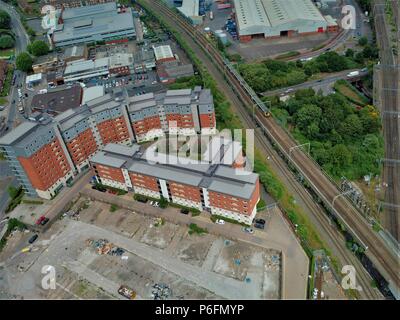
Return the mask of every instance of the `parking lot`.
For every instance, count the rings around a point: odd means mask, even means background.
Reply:
[[[4,294],[35,298],[69,298],[73,299],[88,298],[98,299],[107,298],[122,298],[116,292],[119,286],[124,284],[136,291],[139,299],[153,299],[155,291],[163,291],[165,299],[213,299],[217,298],[238,299],[275,299],[280,297],[280,252],[229,239],[210,234],[189,234],[187,226],[164,221],[128,210],[122,208],[111,213],[109,204],[89,200],[82,198],[75,204],[84,208],[77,217],[66,217],[54,224],[50,230],[40,235],[38,239],[31,247],[31,252],[21,253],[22,249],[28,246],[27,240],[32,233],[17,232],[0,256],[0,260],[5,262],[0,269],[0,276],[9,281],[17,277],[17,284],[0,289]],[[100,254],[88,243],[88,239],[104,239],[123,249],[123,255]],[[42,290],[41,285],[41,268],[46,265],[54,266],[57,274],[57,286],[55,290]],[[3,292],[8,287],[10,291]]]
[[[242,43],[238,40],[233,38],[231,34],[224,29],[226,21],[231,17],[232,9],[217,10],[217,3],[215,2],[210,9],[213,11],[213,18],[211,21],[208,15],[205,19],[203,29],[208,26],[211,31],[223,30],[227,35],[230,46],[226,49],[229,54],[239,54],[247,62],[263,60],[267,58],[272,58],[291,51],[297,51],[301,52],[309,50],[319,46],[335,36],[334,34],[330,35],[325,33],[323,34],[297,37],[266,40],[261,38],[253,40],[247,43]],[[336,17],[338,14],[337,7],[332,4],[329,8],[325,10],[325,14],[331,14]]]

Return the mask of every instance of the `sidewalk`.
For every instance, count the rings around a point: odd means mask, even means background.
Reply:
[[[122,208],[128,209],[139,213],[158,217],[162,216],[169,221],[176,224],[186,224],[195,223],[199,226],[207,229],[210,233],[221,236],[226,238],[235,239],[265,248],[274,249],[282,252],[282,258],[283,262],[282,269],[282,299],[305,299],[307,291],[309,260],[286,221],[278,208],[271,209],[269,213],[271,217],[269,225],[266,230],[255,230],[254,235],[245,233],[241,230],[242,226],[228,223],[224,225],[217,225],[210,220],[208,213],[202,212],[200,216],[194,217],[186,215],[180,214],[178,209],[171,207],[164,209],[156,208],[149,205],[133,200],[133,195],[129,193],[123,196],[116,196],[108,193],[104,193],[93,190],[90,186],[86,186],[81,190],[81,194],[105,203],[115,204]]]

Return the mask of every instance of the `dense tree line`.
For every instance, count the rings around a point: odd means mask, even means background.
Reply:
[[[335,52],[327,52],[312,60],[304,63],[300,61],[294,62],[288,62],[273,60],[266,60],[260,63],[240,64],[238,67],[240,72],[245,79],[253,88],[257,92],[262,92],[274,89],[291,86],[302,83],[308,80],[312,75],[323,72],[336,72],[348,69],[359,67],[358,63],[353,60],[354,56],[350,56],[340,55]]]
[[[4,10],[0,10],[0,29],[10,29],[11,27],[11,18],[9,14],[5,11]]]
[[[286,103],[274,102],[273,112],[282,123],[288,127],[300,142],[311,142],[311,153],[314,158],[328,173],[337,178],[344,176],[351,179],[358,179],[369,173],[379,174],[379,160],[383,155],[383,140],[380,134],[381,123],[379,115],[374,106],[367,106],[359,110],[350,103],[341,95],[335,94],[324,96],[317,94],[311,89],[298,91],[295,96]]]

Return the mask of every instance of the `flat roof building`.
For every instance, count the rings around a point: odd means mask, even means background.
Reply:
[[[98,181],[104,185],[129,191],[149,197],[158,199],[162,197],[168,201],[182,206],[195,208],[201,211],[208,211],[213,215],[217,215],[232,219],[242,223],[251,224],[256,214],[256,206],[260,198],[260,192],[259,179],[257,174],[217,162],[216,164],[199,161],[192,161],[189,165],[179,162],[170,163],[170,157],[164,158],[168,161],[162,161],[158,155],[156,164],[152,158],[148,159],[147,153],[141,154],[137,145],[129,146],[121,146],[113,144],[109,144],[94,156],[90,161],[92,169]],[[229,145],[233,142],[224,140]],[[215,142],[220,137],[216,137]],[[181,161],[185,160],[176,158]]]
[[[56,115],[65,111],[72,108],[76,108],[80,106],[82,98],[82,89],[80,85],[75,85],[70,88],[66,88],[59,89],[57,88],[42,94],[36,94],[33,98],[31,103],[31,107],[33,111],[37,111],[44,112],[51,114]]]
[[[155,56],[156,61],[159,63],[172,60],[175,60],[175,57],[170,46],[168,45],[163,45],[161,46],[153,46],[153,48]]]
[[[177,8],[181,13],[189,19],[190,19],[193,24],[201,24],[203,20],[203,18],[199,13],[199,0],[183,0],[182,2],[182,6]]]
[[[234,0],[237,26],[239,37],[241,41],[249,41],[254,37],[272,38],[285,36],[304,35],[319,33],[328,31],[328,22],[311,0]]]
[[[39,110],[34,111],[53,111],[56,107],[64,111],[51,118],[48,113],[35,112],[29,117],[29,121],[23,123],[0,138],[0,150],[8,160],[17,178],[29,195],[49,199],[55,195],[61,187],[73,180],[77,173],[87,168],[91,157],[109,143],[114,143],[130,145],[134,141],[141,141],[151,129],[161,135],[171,127],[176,132],[180,132],[184,135],[195,133],[198,129],[215,130],[215,117],[211,91],[199,87],[194,90],[170,90],[165,93],[155,100],[153,96],[145,95],[132,98],[128,97],[126,90],[116,89],[110,94],[100,95],[96,92],[92,92],[92,97],[79,106],[81,100],[76,97],[73,102],[67,102],[64,95],[60,96],[60,92],[39,95],[34,98]],[[81,91],[81,87],[77,86],[76,90]]]
[[[127,8],[124,12],[118,12],[116,2],[111,2],[90,6],[86,6],[66,9],[61,11],[58,25],[53,29],[49,31],[49,35],[54,46],[59,47],[71,46],[86,43],[97,42],[101,41],[110,42],[115,40],[128,39],[134,39],[136,35],[132,12],[131,8]]]

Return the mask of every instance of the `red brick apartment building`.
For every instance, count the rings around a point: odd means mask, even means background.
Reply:
[[[165,132],[172,131],[182,134],[193,134],[207,130],[211,133],[215,128],[215,118],[212,97],[209,91],[198,88],[192,90],[174,90],[154,96],[142,95],[146,98],[129,98],[124,90],[117,90],[112,94],[108,94],[89,101],[81,106],[68,109],[52,118],[48,113],[35,112],[31,115],[30,119],[0,138],[0,151],[5,154],[20,183],[29,195],[49,199],[80,172],[88,168],[90,159],[107,144],[114,143],[128,145],[135,141],[149,140],[150,137],[162,136]],[[169,124],[166,120],[166,114],[175,122],[173,127],[169,129]],[[139,178],[133,181],[141,182]],[[137,116],[143,117],[138,121]],[[150,110],[150,104],[154,107]],[[148,183],[146,176],[144,181]]]
[[[177,163],[172,164],[167,162],[161,163],[149,162],[147,157],[138,152],[138,145],[128,146],[108,144],[90,160],[92,169],[98,180],[103,184],[151,197],[160,199],[162,197],[171,202],[188,207],[192,207],[202,211],[205,210],[214,215],[218,215],[233,219],[251,225],[256,213],[256,206],[260,198],[260,189],[258,175],[242,169],[238,170],[229,165],[203,162],[194,163],[190,166]]]
[[[150,93],[129,98],[128,111],[134,133],[137,141],[139,142],[153,139],[157,137],[163,136],[166,131],[172,134],[193,135],[197,133],[212,134],[216,132],[216,124],[213,98],[209,89],[202,89],[200,86],[193,89],[171,90],[161,94],[156,94]]]
[[[233,148],[235,142],[213,138],[209,145],[210,157],[206,157],[201,161],[193,161],[188,164],[179,157],[173,156],[166,158],[152,156],[156,146],[151,146],[144,154],[140,152],[137,145],[129,146],[110,144],[106,146],[90,160],[93,173],[102,184],[158,199],[162,197],[171,202],[184,206],[208,211],[212,214],[230,218],[250,225],[257,211],[256,206],[260,198],[260,188],[258,175],[235,167],[237,161],[242,159],[242,150]]]

